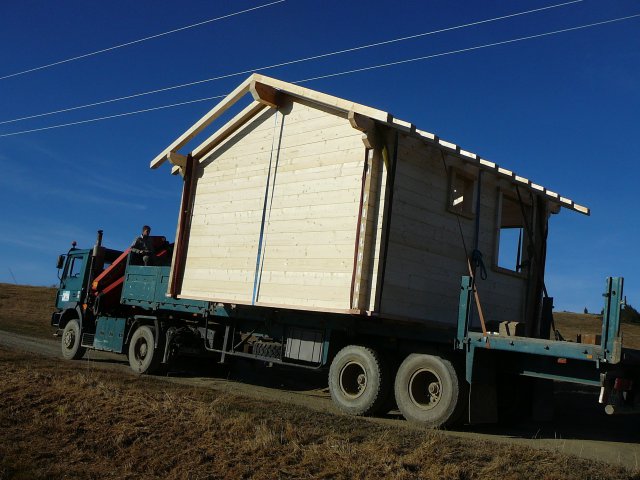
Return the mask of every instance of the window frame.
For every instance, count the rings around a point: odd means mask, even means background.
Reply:
[[[478,190],[478,175],[461,169],[457,167],[450,167],[448,182],[447,211],[456,215],[470,219],[475,219],[476,215],[476,198]],[[471,182],[471,192],[469,204],[469,208],[457,208],[457,206],[453,205],[454,195],[454,184],[459,177],[465,182]],[[467,196],[467,185],[465,185],[465,191],[462,196]],[[463,201],[464,205],[467,202]]]
[[[518,271],[505,267],[499,265],[500,247],[500,240],[502,228],[503,204],[505,196],[510,201],[514,202],[520,207],[518,197],[509,189],[498,187],[497,191],[496,214],[494,246],[492,269],[497,272],[517,277],[525,280],[529,274],[528,267],[522,268]],[[528,209],[531,218],[527,218],[523,219],[522,230],[522,243],[520,259],[517,260],[521,262],[522,258],[528,247],[529,242],[525,222],[529,221],[531,225],[535,225],[535,220],[536,210],[534,204],[528,203],[528,199],[522,198],[526,214]]]
[[[69,278],[80,278],[80,274],[84,265],[85,260],[83,255],[72,255],[69,264],[68,271],[66,277]],[[73,275],[74,271],[79,262],[79,267],[75,275]]]

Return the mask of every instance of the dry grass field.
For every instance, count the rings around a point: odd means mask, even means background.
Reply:
[[[53,312],[56,298],[56,289],[49,287],[24,286],[0,283],[0,329],[26,334],[40,338],[52,336],[54,330],[50,326],[50,319]]]
[[[561,333],[566,340],[575,341],[579,333],[601,334],[602,330],[602,317],[599,315],[574,313],[570,312],[555,312],[554,316],[556,327]],[[621,327],[623,339],[623,345],[629,348],[640,349],[640,324],[623,323]]]
[[[77,368],[78,364],[28,355],[0,349],[0,368],[3,373],[0,392],[0,479],[117,478],[260,478],[319,478],[530,479],[636,479],[640,477],[624,469],[543,450],[534,450],[520,446],[456,439],[437,432],[384,426],[274,402],[267,402],[205,389],[170,384],[151,378],[141,378],[101,369]]]

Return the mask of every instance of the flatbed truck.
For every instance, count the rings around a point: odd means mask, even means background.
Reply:
[[[153,237],[157,253],[151,266],[142,265],[129,250],[121,251],[104,248],[101,230],[92,249],[72,248],[58,259],[60,282],[52,325],[60,337],[64,359],[81,359],[87,349],[126,354],[132,369],[141,375],[164,372],[179,355],[199,356],[206,362],[227,362],[234,357],[313,370],[328,369],[328,383],[332,399],[342,412],[353,415],[373,415],[387,412],[395,403],[406,419],[432,427],[448,427],[460,422],[481,423],[497,421],[505,404],[520,411],[533,406],[539,413],[552,403],[552,380],[600,387],[600,401],[608,414],[637,413],[640,409],[640,352],[623,347],[619,317],[623,302],[623,278],[607,278],[601,342],[589,344],[554,339],[522,337],[473,325],[474,285],[472,276],[461,277],[457,325],[430,324],[297,310],[240,305],[170,297],[166,295],[172,246],[162,237]]]

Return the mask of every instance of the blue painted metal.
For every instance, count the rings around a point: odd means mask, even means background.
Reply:
[[[623,278],[607,278],[607,286],[604,295],[606,299],[603,320],[602,345],[595,345],[553,340],[523,337],[509,337],[497,335],[491,335],[487,338],[480,332],[469,331],[471,296],[473,292],[472,278],[463,276],[461,282],[456,342],[457,348],[466,351],[466,378],[469,383],[473,382],[474,365],[477,359],[476,350],[480,349],[489,352],[507,352],[514,355],[508,357],[520,375],[592,385],[600,385],[601,363],[619,363],[627,350],[622,350],[620,334],[620,307],[622,302]],[[563,359],[561,364],[556,363],[556,359]]]
[[[168,310],[187,313],[202,314],[208,310],[209,302],[189,299],[179,299],[166,296],[168,285],[170,266],[146,266],[128,265],[126,270],[121,300],[121,304],[136,306],[151,310]]]
[[[602,340],[603,360],[611,363],[618,363],[621,358],[620,319],[620,311],[623,299],[623,278],[619,277],[608,277],[606,284],[606,289],[604,294],[605,302],[603,317]]]
[[[57,292],[56,307],[61,310],[73,309],[82,302],[83,294],[83,289],[86,284],[87,278],[89,271],[88,267],[89,257],[91,250],[83,249],[83,250],[72,248],[68,252],[65,266],[62,275],[60,284]],[[75,276],[71,276],[71,269],[75,262],[76,266],[72,268],[78,274]],[[77,262],[82,262],[82,266],[79,271],[77,270]]]
[[[582,344],[572,342],[551,340],[523,337],[505,337],[497,335],[490,335],[490,349],[495,350],[506,351],[569,359],[584,360],[595,362],[602,357],[602,350],[600,345]],[[488,348],[486,338],[479,332],[468,332],[469,347],[473,348]]]
[[[597,379],[591,379],[577,378],[569,373],[566,375],[557,375],[549,373],[545,373],[533,371],[524,370],[520,372],[520,375],[534,378],[538,378],[572,383],[577,383],[585,385],[597,386],[597,387],[601,386],[601,382],[599,378]]]
[[[126,318],[106,317],[101,316],[96,319],[96,328],[93,347],[97,350],[109,351],[118,353],[122,353],[123,349]]]
[[[463,276],[461,282],[461,286],[459,304],[459,308],[457,328],[457,343],[458,348],[462,348],[463,341],[467,336],[469,323],[470,311],[470,302],[473,286],[473,282],[471,276]]]

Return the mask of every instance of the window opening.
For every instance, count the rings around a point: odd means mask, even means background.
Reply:
[[[497,266],[515,272],[522,272],[523,267],[525,267],[527,262],[523,262],[523,258],[525,254],[526,242],[524,226],[525,225],[521,207],[517,200],[501,194],[498,235],[497,244]],[[525,204],[524,208],[526,216],[530,215],[531,208]]]
[[[475,207],[474,196],[476,182],[473,176],[455,169],[451,169],[451,178],[449,190],[450,191],[448,209],[454,213],[471,217],[475,212]]]
[[[69,271],[69,277],[73,278],[77,278],[79,275],[82,269],[83,261],[83,257],[73,257],[71,263],[71,265]]]

